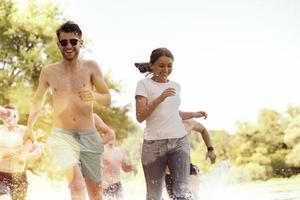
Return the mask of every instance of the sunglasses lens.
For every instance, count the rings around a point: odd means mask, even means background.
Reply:
[[[59,41],[62,47],[63,46],[67,46],[68,42],[68,40],[64,39]]]
[[[70,42],[72,46],[76,46],[78,42],[78,39],[70,39]]]

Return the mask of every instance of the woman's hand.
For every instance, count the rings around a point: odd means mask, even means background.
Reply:
[[[174,96],[175,96],[176,92],[175,88],[168,88],[164,90],[160,96],[161,100],[164,101],[167,97]]]
[[[199,118],[204,117],[205,120],[207,117],[207,113],[204,111],[197,111],[199,112],[195,112],[194,117],[195,118]]]

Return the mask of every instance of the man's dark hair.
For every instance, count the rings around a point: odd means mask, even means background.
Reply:
[[[71,33],[76,33],[79,37],[80,39],[82,36],[82,32],[78,25],[75,23],[71,21],[68,21],[64,23],[56,30],[56,34],[59,40],[60,36],[61,31],[62,32]]]
[[[12,110],[17,110],[17,107],[15,105],[7,104],[2,106],[4,107],[3,108],[9,109]]]

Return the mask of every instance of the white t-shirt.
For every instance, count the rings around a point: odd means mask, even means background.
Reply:
[[[156,82],[149,78],[141,79],[137,84],[135,96],[143,96],[147,98],[149,103],[161,95],[164,90],[168,88],[175,88],[176,92],[175,96],[168,97],[156,107],[152,113],[146,118],[146,127],[144,133],[144,140],[155,140],[176,138],[180,138],[186,136],[186,132],[181,118],[179,114],[180,96],[180,86],[177,82],[170,81],[163,83]]]
[[[26,128],[26,127],[21,125],[17,125],[12,131],[8,131],[3,125],[0,125],[0,151],[5,151],[17,149],[22,147],[23,145],[23,136],[25,132]],[[6,159],[1,158],[0,161],[0,171],[3,172],[12,173],[23,172],[25,169],[25,163],[19,163],[19,157],[17,156],[13,156]]]
[[[11,149],[19,147],[23,145],[23,136],[26,129],[26,127],[21,125],[18,125],[13,131],[9,132],[9,131],[5,129],[4,125],[0,125],[0,147],[4,148],[8,148]]]

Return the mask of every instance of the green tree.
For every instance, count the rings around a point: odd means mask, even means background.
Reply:
[[[284,132],[284,141],[290,150],[290,151],[286,157],[286,163],[290,166],[296,168],[300,168],[300,156],[299,158],[300,152],[300,107],[295,107],[289,106],[287,111],[289,115],[289,123],[287,128]]]
[[[21,114],[20,122],[25,125],[31,104],[32,97],[37,85],[40,72],[43,66],[61,60],[61,56],[56,43],[57,40],[55,32],[57,28],[65,19],[60,5],[55,3],[43,3],[37,0],[24,0],[22,6],[18,5],[20,1],[8,0],[0,0],[0,89],[0,104],[12,103],[18,106]],[[114,129],[117,135],[117,139],[124,139],[130,133],[135,131],[135,126],[127,114],[130,108],[129,106],[114,106],[113,104],[112,109],[96,107],[95,111]],[[52,119],[51,115],[52,111],[51,102],[52,99],[48,96],[45,105],[35,126],[35,130],[37,134],[37,139],[42,142],[46,141],[49,135],[52,124]],[[51,177],[62,177],[56,171],[56,167],[51,165],[51,157],[49,152],[45,149],[44,154],[39,160],[29,164],[28,167],[33,168],[40,172],[44,172]],[[121,93],[122,85],[118,82],[112,80],[110,74],[106,74],[105,79],[111,89],[117,92]]]
[[[287,126],[287,122],[283,115],[275,111],[268,109],[262,109],[259,113],[256,123],[249,123],[241,122],[238,124],[237,131],[231,142],[231,146],[232,150],[231,155],[232,163],[243,168],[252,179],[265,179],[277,176],[284,176],[281,169],[287,169],[288,167],[285,163],[285,157],[288,152],[287,148],[283,140],[285,130]]]
[[[12,103],[18,105],[21,115],[21,123],[26,123],[27,113],[29,113],[32,97],[37,85],[40,72],[43,66],[60,60],[61,56],[56,43],[57,40],[55,32],[57,28],[65,19],[63,15],[62,9],[59,4],[49,2],[45,3],[35,0],[26,0],[24,6],[19,6],[18,1],[8,0],[0,0],[0,85],[1,89],[0,94],[0,104]],[[117,135],[117,139],[122,139],[126,137],[128,133],[135,130],[135,126],[128,116],[129,106],[114,106],[110,109],[100,108],[96,107],[95,111],[114,129]],[[48,95],[47,102],[35,127],[39,130],[38,138],[44,142],[47,138],[52,124],[51,115],[52,110],[51,106],[51,99]],[[122,87],[121,83],[112,80],[109,72],[105,75],[105,79],[109,87],[116,92],[122,93]]]
[[[31,87],[37,84],[37,82],[41,68],[46,64],[58,61],[60,57],[59,53],[56,47],[56,40],[54,32],[63,19],[62,14],[57,4],[49,3],[45,3],[43,4],[33,0],[25,2],[27,6],[22,9],[18,4],[11,0],[0,0],[1,9],[0,10],[0,46],[1,50],[0,55],[1,78],[0,83],[2,90],[1,94],[2,100],[6,100],[6,95],[3,94],[6,88],[14,88],[22,84],[25,87]]]

